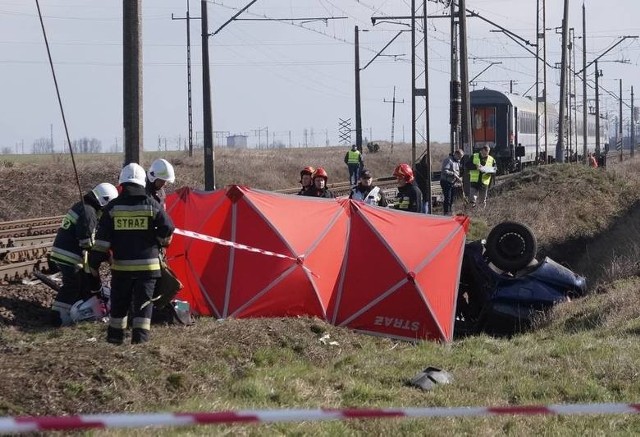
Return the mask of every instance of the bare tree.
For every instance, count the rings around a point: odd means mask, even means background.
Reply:
[[[37,139],[32,143],[31,150],[31,154],[46,154],[54,152],[54,147],[52,142],[50,138],[42,137]]]
[[[90,138],[85,137],[72,141],[72,148],[75,153],[88,153],[86,154],[95,153],[100,153],[102,148],[101,141],[95,138]]]
[[[3,146],[0,152],[3,155],[7,155],[12,154],[12,148],[8,146]]]

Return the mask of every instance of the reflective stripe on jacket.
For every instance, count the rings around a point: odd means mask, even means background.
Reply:
[[[410,183],[398,188],[398,192],[394,206],[395,209],[419,213],[424,212],[423,205],[422,194],[418,188],[414,184]]]
[[[98,220],[99,206],[93,194],[88,194],[84,196],[84,209],[83,202],[78,202],[71,207],[64,217],[57,233],[51,250],[50,259],[59,264],[73,265],[82,264],[83,260],[82,251],[92,248],[94,235]]]
[[[146,194],[144,187],[125,185],[123,193],[106,207],[99,223],[95,243],[90,255],[89,262],[91,268],[97,270],[101,262],[107,259],[107,253],[110,249],[113,254],[113,263],[111,267],[114,274],[139,277],[160,277],[159,248],[168,244],[174,229],[173,222],[164,209],[156,200]]]

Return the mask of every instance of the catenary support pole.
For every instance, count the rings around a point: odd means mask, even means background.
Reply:
[[[459,26],[460,30],[459,34],[460,54],[460,73],[462,105],[462,127],[461,142],[463,145],[465,153],[470,156],[473,152],[473,146],[471,124],[471,111],[469,87],[468,57],[467,42],[466,4],[466,0],[459,0]]]
[[[208,42],[209,37],[208,28],[207,1],[201,0],[202,46],[203,82],[203,113],[204,157],[204,167],[205,191],[211,191],[215,190],[215,158],[213,146],[213,131],[212,108],[210,78],[209,51]]]
[[[360,79],[360,67],[359,44],[359,30],[358,26],[355,26],[355,33],[354,38],[355,44],[355,101],[356,145],[358,150],[362,152],[362,132],[361,109]]]
[[[140,163],[143,138],[143,112],[142,105],[143,101],[142,48],[142,25],[141,16],[142,0],[123,0],[123,113],[124,147],[125,152],[124,165],[134,162]]]
[[[565,120],[567,112],[566,102],[567,84],[568,45],[569,29],[569,0],[564,0],[564,11],[562,25],[562,47],[560,89],[560,96],[558,120],[559,125],[558,130],[558,138],[556,146],[555,155],[556,161],[561,163],[564,162],[564,156],[565,152],[564,147],[565,143],[566,120]]]
[[[586,27],[586,8],[583,0],[582,11],[582,23],[583,27],[582,40],[583,44],[582,59],[583,64],[582,85],[583,117],[583,160],[584,164],[588,163],[587,153],[588,149],[587,139],[588,135],[588,123],[587,90],[587,70],[586,66],[587,62],[587,50]]]
[[[631,101],[630,128],[630,156],[634,158],[635,146],[635,119],[634,96],[634,89],[631,85]]]
[[[623,114],[622,110],[623,102],[623,88],[622,79],[619,79],[619,109],[618,132],[618,138],[620,150],[620,161],[624,160],[623,159],[623,150],[624,146],[623,131]]]
[[[601,153],[600,134],[600,118],[599,95],[599,82],[600,72],[598,68],[598,63],[597,58],[594,62],[595,70],[595,125],[596,147],[596,153],[599,157]]]

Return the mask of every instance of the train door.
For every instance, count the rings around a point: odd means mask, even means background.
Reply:
[[[478,149],[485,145],[489,145],[493,149],[496,144],[496,107],[490,106],[478,106],[473,108],[473,140],[474,148]]]

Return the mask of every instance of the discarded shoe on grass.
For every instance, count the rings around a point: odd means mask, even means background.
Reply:
[[[432,390],[437,385],[448,384],[453,381],[453,377],[448,372],[438,368],[432,367],[427,367],[426,369],[420,372],[411,379],[410,385],[426,391]]]

